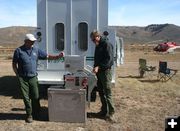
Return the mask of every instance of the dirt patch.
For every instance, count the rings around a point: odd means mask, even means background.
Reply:
[[[125,59],[124,64],[117,68],[116,75],[116,84],[113,90],[113,97],[116,109],[115,115],[117,122],[113,123],[106,122],[105,120],[94,117],[95,118],[87,118],[87,122],[85,124],[77,123],[48,122],[47,106],[48,107],[47,99],[41,99],[42,111],[43,116],[41,121],[35,121],[31,124],[26,124],[24,121],[25,113],[24,106],[22,100],[18,94],[18,86],[16,77],[15,77],[11,67],[11,60],[1,60],[0,63],[0,118],[0,130],[17,131],[35,131],[39,130],[50,131],[55,131],[59,130],[62,131],[66,130],[75,131],[138,131],[164,131],[165,123],[165,117],[168,116],[180,115],[180,87],[179,89],[180,82],[180,53],[178,52],[174,54],[160,54],[152,52],[136,51],[125,51]],[[158,62],[164,60],[168,62],[168,66],[172,68],[178,69],[179,71],[172,79],[165,83],[157,81],[157,70],[150,74],[146,74],[144,78],[139,78],[138,67],[138,58],[146,58],[149,65],[153,65],[158,67]],[[100,105],[99,96],[96,101],[97,102],[91,103],[91,107],[87,112],[95,113],[99,111]]]

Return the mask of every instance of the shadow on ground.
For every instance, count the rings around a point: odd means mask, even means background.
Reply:
[[[0,113],[0,120],[24,120],[26,116],[25,114],[15,113]]]
[[[88,118],[95,118],[100,119],[104,119],[106,118],[101,116],[97,113],[92,112],[88,112],[87,115]]]
[[[0,95],[8,96],[12,96],[14,99],[18,99],[21,98],[20,95],[19,85],[18,78],[15,76],[2,76],[4,77],[0,77]]]
[[[136,79],[141,82],[154,83],[160,82],[160,80],[156,79],[151,79],[138,76],[135,76],[129,75],[127,76],[118,76],[118,78],[132,78]]]
[[[17,99],[21,99],[20,90],[19,88],[20,86],[18,79],[16,76],[2,76],[4,77],[0,77],[0,95],[7,96],[12,96],[12,98]],[[40,98],[47,99],[47,92],[48,86],[39,86]]]
[[[154,79],[150,80],[138,80],[141,82],[154,83],[160,82],[160,80]]]
[[[139,76],[136,76],[128,75],[126,76],[118,76],[118,78],[134,78],[138,79],[139,78],[143,78]]]
[[[26,116],[25,111],[25,109],[21,108],[13,108],[11,109],[12,113],[0,113],[0,120],[25,120]],[[41,110],[38,121],[48,121],[48,108],[46,107],[41,107]],[[24,114],[23,114],[18,111],[23,111]]]
[[[39,121],[49,121],[48,114],[48,108],[44,106],[45,107],[41,107],[40,116],[40,117]]]

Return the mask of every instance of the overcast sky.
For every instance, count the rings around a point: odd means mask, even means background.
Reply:
[[[109,25],[130,26],[146,26],[150,24],[162,24],[166,23],[175,24],[180,26],[180,0],[109,0],[109,14],[108,12],[109,19],[108,21]],[[0,28],[2,27],[15,26],[36,26],[36,0],[0,0]]]

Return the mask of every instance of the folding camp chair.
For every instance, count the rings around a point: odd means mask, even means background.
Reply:
[[[174,69],[171,69],[167,67],[167,62],[163,61],[160,61],[159,63],[158,78],[160,81],[165,82],[169,80],[175,75],[176,75],[176,74],[178,70]]]
[[[141,78],[145,76],[144,75],[146,72],[149,73],[156,70],[156,66],[148,66],[146,60],[147,59],[144,59],[140,58],[139,61],[139,73]]]

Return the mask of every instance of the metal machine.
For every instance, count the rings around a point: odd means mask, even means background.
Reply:
[[[82,89],[86,89],[87,91],[87,99],[90,106],[91,98],[91,93],[93,89],[96,85],[97,81],[96,77],[94,73],[92,73],[92,67],[86,65],[85,56],[73,55],[69,56],[66,56],[65,59],[65,70],[68,72],[65,76],[64,74],[64,78],[65,84],[64,85],[65,89],[77,89],[75,90]]]
[[[67,74],[64,75],[64,84],[62,87],[58,88],[54,88],[52,87],[48,89],[48,91],[49,119],[51,121],[72,122],[85,122],[86,120],[86,100],[88,101],[88,105],[90,106],[91,98],[91,93],[97,82],[95,74],[91,73],[92,69],[86,65],[84,56],[74,55],[70,55],[72,56],[65,56],[65,69],[67,73]]]
[[[36,44],[41,49],[46,51],[49,54],[58,54],[63,51],[65,55],[76,55],[85,56],[86,65],[93,67],[94,61],[94,54],[95,46],[92,42],[89,36],[93,30],[97,30],[103,33],[104,31],[108,32],[108,36],[107,36],[109,40],[112,44],[114,48],[114,64],[112,68],[113,72],[112,73],[112,83],[115,83],[115,74],[116,66],[123,64],[124,52],[123,42],[122,38],[116,37],[116,31],[108,26],[108,0],[37,0],[37,36],[38,40]],[[62,85],[64,82],[64,78],[63,78],[66,73],[63,59],[56,61],[52,61],[38,60],[38,76],[39,84],[56,85]]]
[[[55,86],[60,88],[51,88],[48,91],[49,111],[50,120],[55,121],[59,119],[63,121],[63,111],[66,115],[71,114],[67,120],[71,120],[71,115],[76,123],[75,117],[77,113],[72,113],[73,110],[65,110],[63,105],[68,108],[67,103],[68,101],[72,108],[76,110],[77,109],[83,106],[84,111],[82,116],[84,116],[85,109],[84,108],[84,94],[86,94],[87,99],[90,104],[90,100],[92,91],[96,84],[96,76],[91,72],[94,64],[94,54],[95,46],[92,42],[90,38],[90,34],[93,30],[97,30],[101,32],[107,32],[103,35],[106,35],[113,46],[114,52],[114,56],[115,60],[112,69],[112,83],[115,83],[115,77],[116,67],[123,63],[124,54],[123,41],[122,39],[116,36],[116,31],[112,28],[108,27],[108,0],[37,0],[37,40],[36,45],[41,49],[47,52],[47,54],[58,54],[62,51],[65,55],[64,59],[60,59],[56,61],[40,60],[38,62],[38,78],[39,84],[44,85],[50,85],[50,87],[54,87]],[[58,117],[57,113],[62,114]],[[84,120],[83,118],[80,120]]]

